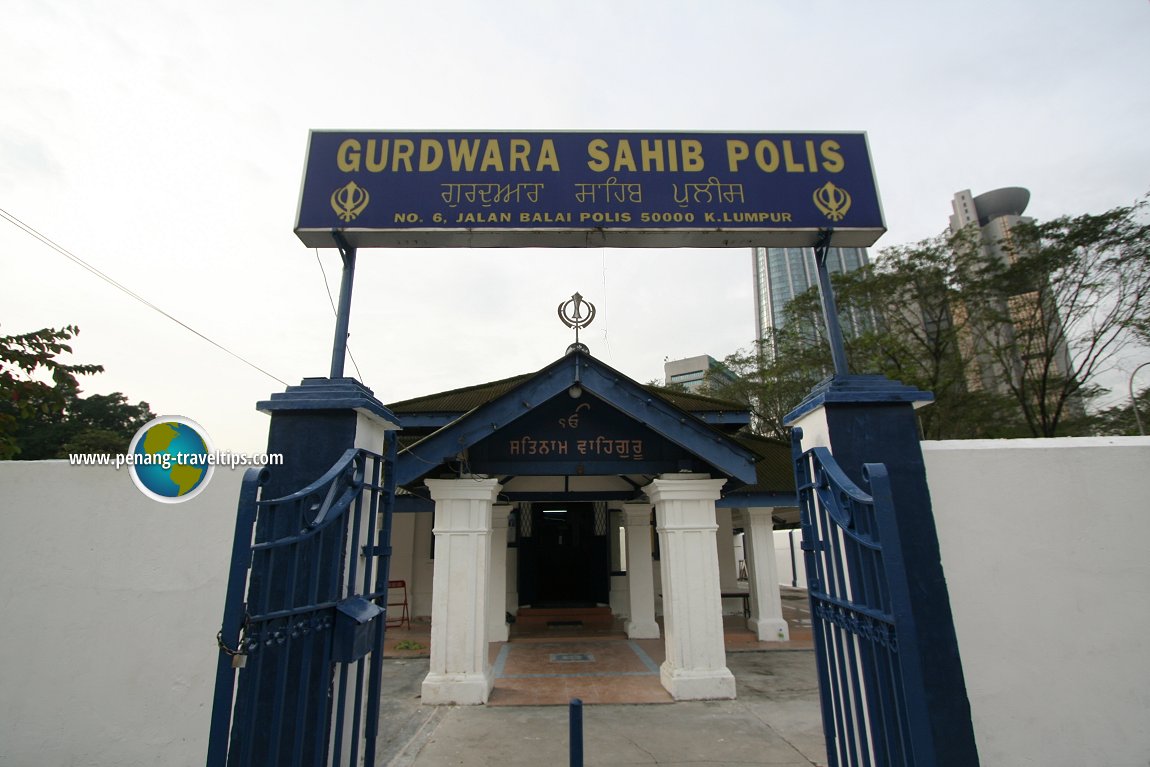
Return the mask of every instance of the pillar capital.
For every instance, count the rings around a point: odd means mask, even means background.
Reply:
[[[664,474],[647,485],[644,490],[653,505],[665,501],[685,500],[696,501],[714,501],[720,499],[722,487],[726,484],[726,479],[712,479],[706,474]]]
[[[750,507],[741,509],[746,523],[749,524],[757,522],[768,521],[773,525],[775,508],[769,507]]]
[[[496,479],[478,476],[470,476],[457,479],[426,479],[425,484],[429,489],[432,501],[451,500],[476,500],[494,502],[502,486]]]

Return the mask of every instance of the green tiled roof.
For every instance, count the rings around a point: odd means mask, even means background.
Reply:
[[[790,446],[780,441],[751,434],[738,434],[734,439],[761,458],[755,463],[756,475],[756,483],[751,486],[745,486],[738,489],[737,493],[772,492],[795,493],[795,485]]]
[[[465,413],[499,397],[530,378],[535,374],[524,374],[502,380],[423,396],[386,405],[396,415],[407,413]]]
[[[536,375],[532,372],[497,381],[423,396],[385,405],[389,410],[398,415],[414,413],[466,413],[499,397]],[[644,389],[686,412],[721,412],[725,411],[742,412],[747,409],[740,404],[694,393],[671,390],[656,386],[644,385]]]

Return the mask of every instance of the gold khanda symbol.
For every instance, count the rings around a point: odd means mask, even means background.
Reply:
[[[333,192],[330,199],[331,205],[338,217],[345,222],[349,222],[358,216],[367,206],[370,200],[368,192],[353,181],[349,181],[349,183]]]
[[[828,181],[825,185],[816,190],[813,195],[813,200],[818,209],[832,221],[836,222],[842,220],[849,210],[852,202],[851,197],[846,191],[835,186],[832,182]]]

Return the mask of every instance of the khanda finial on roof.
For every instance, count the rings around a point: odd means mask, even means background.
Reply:
[[[575,342],[574,346],[586,352],[588,348],[579,342],[579,330],[590,325],[596,314],[596,307],[590,302],[584,300],[580,293],[576,292],[569,300],[560,303],[558,307],[558,315],[560,319],[566,326],[575,330]]]

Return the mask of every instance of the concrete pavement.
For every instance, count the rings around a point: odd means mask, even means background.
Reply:
[[[807,767],[826,764],[813,651],[805,649],[728,652],[728,665],[738,683],[736,701],[680,702],[658,705],[608,704],[584,706],[584,754],[587,767],[615,765],[775,765],[779,767]],[[446,767],[450,765],[547,765],[554,767],[568,764],[568,710],[566,706],[460,706],[426,707],[420,704],[420,685],[429,667],[425,658],[398,658],[385,661],[383,702],[377,764],[398,767]]]

